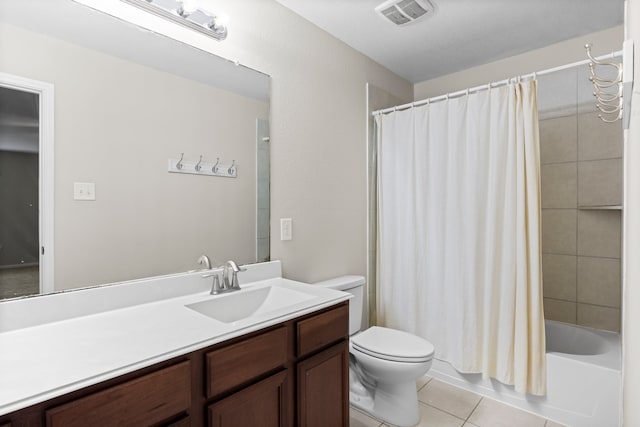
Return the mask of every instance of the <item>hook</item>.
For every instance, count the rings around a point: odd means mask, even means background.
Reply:
[[[202,158],[204,156],[200,155],[200,158],[198,162],[195,166],[195,170],[199,172],[200,171],[202,167],[201,168]]]
[[[233,174],[234,169],[235,165],[235,160],[233,160],[231,165],[228,170],[229,175]]]
[[[213,173],[218,173],[218,167],[219,161],[219,157],[217,157],[216,163],[213,165],[212,170]]]
[[[175,164],[176,169],[181,170],[184,166],[184,164],[182,162],[184,155],[184,153],[185,152],[181,153],[180,158],[176,164],[176,166]]]

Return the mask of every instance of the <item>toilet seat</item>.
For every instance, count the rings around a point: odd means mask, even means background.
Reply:
[[[435,349],[433,345],[428,341],[414,335],[401,331],[382,327],[374,326],[352,337],[351,342],[353,349],[380,359],[399,362],[408,362],[417,363],[426,362],[432,359]]]

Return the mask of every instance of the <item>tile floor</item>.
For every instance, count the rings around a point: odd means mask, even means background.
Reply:
[[[430,377],[426,376],[419,380],[417,384],[421,418],[417,427],[562,427],[562,425],[527,412],[522,411],[499,402],[456,387]],[[350,427],[387,427],[387,425],[351,407],[350,414]]]

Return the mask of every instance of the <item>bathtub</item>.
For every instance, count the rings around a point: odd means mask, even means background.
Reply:
[[[485,379],[479,374],[461,374],[445,361],[435,359],[428,374],[443,381],[533,413],[569,426],[582,427],[613,427],[621,425],[621,357],[620,338],[618,334],[547,320],[545,324],[547,353],[547,395],[543,397],[519,394],[515,392],[512,386],[505,385],[495,380]]]

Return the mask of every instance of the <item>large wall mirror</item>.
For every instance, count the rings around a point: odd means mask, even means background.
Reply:
[[[230,259],[243,263],[269,260],[269,76],[68,0],[0,0],[0,300],[198,269],[196,259],[206,253],[215,265]],[[237,178],[168,172],[170,159],[177,160],[183,152],[185,161],[236,164]],[[53,111],[44,111],[43,94],[28,87],[41,84],[53,89]],[[43,237],[42,217],[53,218],[52,242]],[[53,136],[43,140],[43,118],[53,118]],[[52,168],[53,183],[45,180],[47,167]],[[42,199],[48,184],[53,197]],[[42,150],[42,142],[52,144],[53,150]]]

